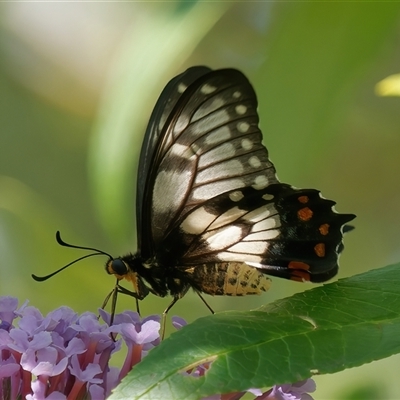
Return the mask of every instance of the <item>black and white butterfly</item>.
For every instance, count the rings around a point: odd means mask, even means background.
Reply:
[[[323,282],[333,277],[338,271],[338,257],[343,248],[343,230],[351,228],[345,225],[356,216],[352,214],[338,214],[332,208],[335,202],[322,198],[316,189],[296,189],[279,181],[262,140],[262,135],[258,126],[257,99],[251,84],[241,72],[233,69],[212,70],[206,67],[199,66],[190,68],[170,81],[160,95],[150,119],[144,138],[139,163],[136,206],[138,247],[136,253],[117,258],[110,258],[106,264],[107,273],[116,275],[117,285],[114,294],[118,292],[128,293],[140,301],[150,293],[163,297],[171,294],[173,298],[165,313],[192,288],[202,299],[201,292],[213,295],[238,295],[258,294],[269,289],[271,275],[299,281]],[[117,284],[123,278],[133,283],[133,293]],[[66,244],[57,233],[58,243],[71,247],[84,248]],[[37,281],[46,279],[58,272],[42,278],[34,276]],[[105,253],[92,248],[96,253],[81,258]]]
[[[132,282],[136,299],[141,300],[150,292],[158,296],[173,295],[173,300],[167,310],[191,288],[196,292],[214,295],[238,295],[257,294],[268,289],[271,280],[265,274],[301,281],[322,282],[334,276],[338,269],[338,256],[342,249],[343,225],[355,217],[351,214],[338,214],[332,208],[335,202],[322,198],[316,189],[296,189],[279,181],[262,140],[262,135],[258,126],[257,99],[251,84],[241,72],[233,69],[212,70],[206,67],[199,66],[190,68],[170,81],[160,95],[149,122],[142,147],[139,165],[136,203],[138,248],[136,253],[109,260],[105,268],[109,273]]]

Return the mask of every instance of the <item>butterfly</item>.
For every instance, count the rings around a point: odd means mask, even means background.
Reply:
[[[238,296],[262,293],[270,288],[270,275],[300,281],[323,282],[333,277],[338,271],[338,257],[343,248],[343,232],[353,228],[345,224],[356,217],[352,214],[340,214],[333,210],[335,202],[322,197],[316,189],[297,189],[278,180],[275,169],[262,142],[262,134],[258,126],[257,97],[251,84],[240,71],[233,69],[212,70],[201,65],[188,69],[171,80],[163,90],[152,113],[144,138],[139,161],[136,208],[138,245],[136,253],[116,258],[96,249],[70,245],[64,242],[57,231],[57,241],[64,246],[92,250],[96,253],[84,256],[46,277],[33,276],[35,280],[44,280],[79,260],[98,254],[107,255],[106,271],[116,277],[116,286],[112,293],[114,310],[117,291],[136,297],[137,304],[150,293],[162,297],[169,295],[173,297],[164,314],[192,288],[209,308],[201,294]],[[123,278],[132,283],[134,291],[127,290],[118,284]]]
[[[171,295],[173,299],[165,313],[192,288],[203,299],[200,294],[237,296],[262,293],[270,287],[270,275],[299,281],[323,282],[333,277],[338,272],[338,255],[343,250],[342,237],[345,224],[356,217],[352,214],[339,214],[332,209],[335,202],[322,198],[316,189],[297,189],[278,180],[275,169],[262,142],[262,134],[258,126],[257,99],[252,85],[240,71],[233,69],[212,70],[201,65],[188,69],[171,80],[163,90],[152,113],[144,138],[139,163],[136,204],[138,248],[136,253],[109,260],[106,265],[107,272],[116,276],[118,280],[126,279],[134,285],[133,296],[142,301],[149,293],[162,297]]]

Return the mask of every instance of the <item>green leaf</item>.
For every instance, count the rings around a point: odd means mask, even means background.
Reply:
[[[258,310],[246,312],[227,312],[201,318],[172,335],[156,348],[139,364],[128,375],[110,398],[114,399],[129,398],[141,399],[174,398],[197,399],[214,394],[234,392],[299,381],[315,374],[331,373],[383,358],[400,352],[400,295],[397,287],[400,277],[400,263],[331,283],[273,303]],[[185,371],[211,361],[211,366],[203,377],[185,376]]]

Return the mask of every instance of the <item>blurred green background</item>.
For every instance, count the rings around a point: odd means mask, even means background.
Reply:
[[[297,187],[319,188],[324,196],[336,200],[338,211],[356,213],[356,230],[346,236],[339,277],[348,276],[400,260],[400,206],[400,97],[378,97],[375,85],[389,75],[400,72],[400,3],[321,2],[187,2],[29,3],[10,2],[0,5],[0,295],[11,295],[38,307],[45,313],[59,305],[68,305],[79,311],[96,311],[115,281],[104,272],[104,259],[97,257],[82,262],[44,283],[33,282],[30,274],[46,275],[85,253],[56,245],[54,234],[59,229],[65,241],[99,248],[116,256],[136,250],[135,223],[135,189],[138,157],[146,124],[157,97],[168,80],[190,66],[201,64],[214,68],[233,67],[242,70],[253,83],[259,98],[259,110],[264,139],[281,180]],[[394,357],[333,375],[317,377],[316,399],[390,399],[399,397],[398,373],[400,357]],[[249,309],[312,287],[275,278],[270,292],[261,296],[242,298],[206,298],[215,310]],[[209,312],[191,292],[170,312],[191,321]],[[150,296],[140,304],[143,315],[161,312],[170,300]],[[134,299],[119,297],[119,309],[134,309]]]

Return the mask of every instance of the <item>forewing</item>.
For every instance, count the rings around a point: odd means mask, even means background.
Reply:
[[[164,244],[169,253],[166,257],[177,256],[176,264],[184,266],[226,262],[244,262],[261,270],[265,273],[291,279],[318,282],[325,281],[336,274],[338,267],[338,255],[343,248],[343,225],[355,217],[351,214],[339,214],[332,209],[334,202],[321,197],[318,190],[310,189],[295,189],[285,184],[274,184],[264,188],[249,187],[228,192],[208,200],[185,215],[180,224],[171,234]]]
[[[255,92],[246,77],[237,70],[225,69],[207,73],[189,85],[180,97],[166,119],[153,151],[144,193],[142,197],[142,236],[149,236],[153,239],[140,244],[143,257],[149,257],[163,250],[166,238],[190,211],[217,196],[241,188],[251,187],[259,190],[278,182],[273,164],[269,161],[267,150],[261,143],[262,135],[258,127],[257,102]],[[151,232],[146,232],[147,227],[151,227]]]
[[[189,69],[172,79],[166,86],[159,97],[151,115],[144,137],[140,155],[138,172],[136,202],[137,206],[136,208],[138,233],[138,245],[140,249],[142,245],[142,239],[143,225],[142,216],[145,212],[146,205],[144,202],[145,190],[151,190],[151,183],[148,182],[152,163],[160,137],[167,119],[184,91],[196,80],[203,75],[211,71],[210,67],[196,66]],[[151,240],[151,237],[146,237],[145,241]],[[147,208],[151,205],[147,203]]]

